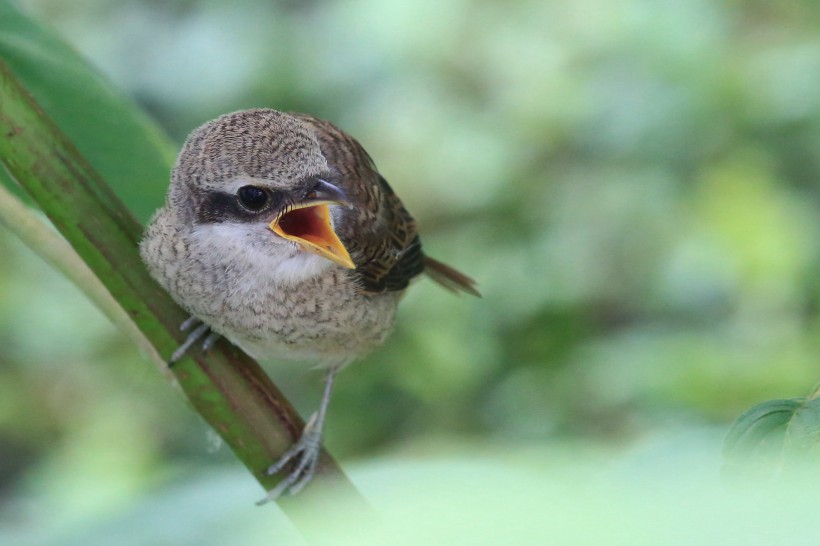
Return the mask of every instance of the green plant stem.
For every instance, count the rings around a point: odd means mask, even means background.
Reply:
[[[34,212],[4,186],[0,184],[0,223],[13,233],[27,246],[76,285],[81,288],[86,295],[112,322],[119,330],[123,332],[157,365],[159,370],[170,380],[176,381],[166,364],[153,346],[85,263],[65,240]]]
[[[30,195],[160,356],[169,355],[184,340],[178,326],[187,316],[149,276],[139,257],[137,246],[142,229],[122,204],[20,84],[4,63],[0,62],[0,159],[10,174]],[[206,357],[198,348],[174,366],[173,373],[195,410],[212,426],[265,489],[274,488],[280,477],[265,476],[264,471],[300,434],[303,423],[294,409],[255,362],[222,339]],[[315,482],[301,494],[278,503],[307,536],[317,532],[316,519],[307,522],[296,516],[311,513],[302,508],[332,483],[341,502],[357,504],[367,513],[367,504],[327,453],[323,452]],[[91,285],[82,281],[81,288],[86,289]]]

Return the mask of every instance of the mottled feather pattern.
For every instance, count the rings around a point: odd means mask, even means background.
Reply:
[[[413,278],[425,270],[425,258],[417,232],[416,223],[390,185],[378,172],[371,158],[355,139],[329,122],[301,114],[292,114],[313,128],[321,149],[329,164],[340,176],[338,183],[354,201],[354,208],[337,230],[341,239],[350,252],[357,266],[350,274],[366,292],[375,293],[404,290]]]

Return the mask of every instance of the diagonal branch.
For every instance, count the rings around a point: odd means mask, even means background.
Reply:
[[[142,229],[123,205],[23,87],[4,63],[0,60],[0,160],[14,179],[27,191],[148,341],[159,355],[169,355],[185,338],[177,327],[187,316],[148,275],[139,257],[137,247]],[[279,478],[264,475],[264,470],[298,437],[303,425],[296,411],[254,361],[223,340],[205,357],[199,349],[173,367],[173,375],[195,410],[212,426],[265,489],[274,487]],[[287,499],[279,504],[291,517],[308,512],[299,508],[332,483],[343,501],[368,511],[366,503],[327,453],[323,452],[315,483],[299,496]],[[315,533],[315,521],[310,525],[296,517],[296,525],[309,536]]]

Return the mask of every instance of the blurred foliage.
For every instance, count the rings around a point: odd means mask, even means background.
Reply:
[[[71,140],[84,156],[141,219],[146,220],[158,203],[155,197],[167,185],[162,182],[173,160],[171,144],[154,123],[93,70],[84,59],[64,44],[61,39],[15,10],[6,0],[0,4],[0,57],[35,98],[39,104]],[[8,184],[6,171],[0,171],[0,178]]]
[[[732,419],[762,400],[805,396],[820,375],[820,255],[820,93],[820,5],[811,0],[781,2],[682,0],[605,0],[492,2],[480,0],[193,1],[23,0],[17,3],[60,34],[151,115],[179,143],[194,126],[227,111],[256,106],[309,112],[334,121],[358,138],[419,221],[426,250],[478,278],[484,299],[456,299],[423,280],[404,299],[395,334],[384,347],[340,376],[329,416],[327,446],[343,459],[385,452],[437,453],[451,437],[523,451],[562,444],[603,446],[651,466],[684,449],[720,450],[720,436],[694,442],[691,431],[726,430]],[[204,429],[164,383],[80,295],[4,232],[0,232],[0,485],[10,508],[36,518],[60,508],[60,520],[76,522],[122,511],[150,492],[232,460],[225,450],[208,451]],[[304,411],[320,398],[320,376],[295,366],[272,368],[273,377]],[[143,203],[161,203],[161,184],[146,179]],[[639,447],[671,436],[674,448],[647,453]],[[46,497],[33,516],[25,503]]]

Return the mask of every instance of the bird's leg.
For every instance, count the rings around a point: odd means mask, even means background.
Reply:
[[[292,495],[299,493],[311,480],[315,472],[321,451],[323,427],[334,379],[341,365],[336,365],[329,369],[325,381],[323,396],[318,411],[312,414],[304,428],[299,440],[293,445],[272,465],[266,471],[266,475],[273,475],[279,472],[290,462],[295,462],[295,467],[275,488],[268,492],[267,496],[256,504],[260,505],[276,499],[286,491]]]
[[[204,336],[206,336],[202,344],[203,351],[207,351],[211,349],[220,336],[218,333],[211,331],[209,326],[194,316],[191,316],[180,325],[180,330],[185,331],[191,328],[192,326],[197,325],[190,333],[184,342],[173,353],[169,361],[169,365],[173,365],[177,362],[184,356],[188,349]]]

